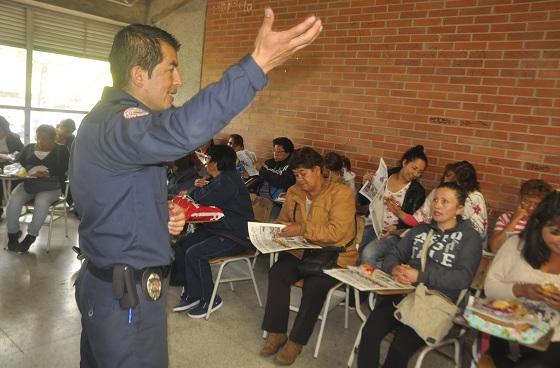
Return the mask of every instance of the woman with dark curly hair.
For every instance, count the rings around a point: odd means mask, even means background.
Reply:
[[[509,367],[557,367],[560,360],[560,192],[554,191],[543,199],[530,217],[524,232],[507,240],[499,250],[491,266],[486,279],[485,292],[488,297],[496,299],[520,299],[527,303],[535,303],[548,306],[552,312],[548,321],[554,329],[550,344],[546,352],[541,352],[526,348],[521,348],[521,358],[515,363],[508,358],[508,342],[498,338],[491,338],[490,354],[498,368]]]

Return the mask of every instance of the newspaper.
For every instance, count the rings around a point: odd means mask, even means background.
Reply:
[[[330,276],[361,291],[370,291],[389,292],[392,294],[403,294],[411,292],[414,288],[413,286],[401,284],[393,280],[391,276],[384,272],[376,268],[371,275],[360,267],[350,266],[348,268],[340,269],[335,269],[325,270],[324,272]]]
[[[208,164],[209,160],[209,156],[204,153],[199,151],[195,151],[196,154],[198,158],[201,162],[204,165]]]
[[[283,237],[281,238],[277,236],[279,230],[285,227],[285,225],[281,224],[248,222],[248,227],[249,237],[252,243],[261,253],[265,254],[289,250],[296,249],[317,249],[322,247],[310,243],[301,236],[295,237]]]
[[[245,170],[249,176],[254,176],[259,175],[259,171],[255,168],[256,157],[254,153],[250,151],[246,150],[241,150],[236,152],[237,157],[238,159],[242,164]]]
[[[371,181],[366,181],[362,187],[359,192],[361,194],[365,197],[372,203],[375,194],[381,190],[385,184],[388,178],[388,170],[383,158],[380,157],[379,166],[374,176]]]

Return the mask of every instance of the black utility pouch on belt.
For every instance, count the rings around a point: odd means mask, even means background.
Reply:
[[[126,265],[115,265],[113,268],[113,277],[112,284],[114,297],[119,300],[120,307],[123,309],[135,308],[139,302],[136,286],[134,269]]]

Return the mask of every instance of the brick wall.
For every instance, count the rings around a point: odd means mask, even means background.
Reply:
[[[390,166],[412,145],[424,144],[431,164],[422,180],[429,190],[436,184],[446,163],[465,159],[471,161],[478,170],[483,192],[494,213],[513,207],[520,182],[529,178],[541,178],[557,185],[560,179],[560,1],[516,0],[453,0],[443,1],[397,0],[332,1],[324,0],[209,0],[207,17],[203,63],[203,86],[217,79],[225,68],[250,51],[266,4],[275,9],[277,29],[284,29],[313,12],[322,18],[325,29],[316,43],[270,74],[269,86],[219,137],[235,132],[244,136],[248,147],[262,157],[270,156],[272,137],[284,135],[292,137],[297,146],[310,145],[323,152],[333,150],[348,155],[358,175],[375,168],[382,155]]]

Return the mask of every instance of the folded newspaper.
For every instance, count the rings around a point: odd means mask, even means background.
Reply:
[[[388,178],[388,170],[383,158],[380,157],[379,166],[376,172],[371,181],[366,181],[362,187],[359,192],[361,194],[365,197],[372,203],[374,197],[376,193],[382,189],[386,182]]]
[[[393,280],[391,276],[379,269],[374,269],[371,273],[362,267],[350,266],[346,268],[325,270],[324,272],[330,276],[361,291],[378,291],[389,292],[392,294],[403,294],[408,293],[414,290],[413,286],[399,283]]]
[[[257,161],[256,156],[253,152],[246,150],[241,150],[236,152],[237,157],[242,164],[245,170],[249,176],[254,176],[259,175],[259,171],[256,169],[255,165],[256,159]]]
[[[300,236],[294,237],[279,237],[278,232],[287,225],[280,224],[266,223],[248,222],[248,228],[249,236],[252,243],[260,252],[264,254],[277,252],[296,249],[314,249],[321,248],[320,246],[309,243],[306,239]]]

